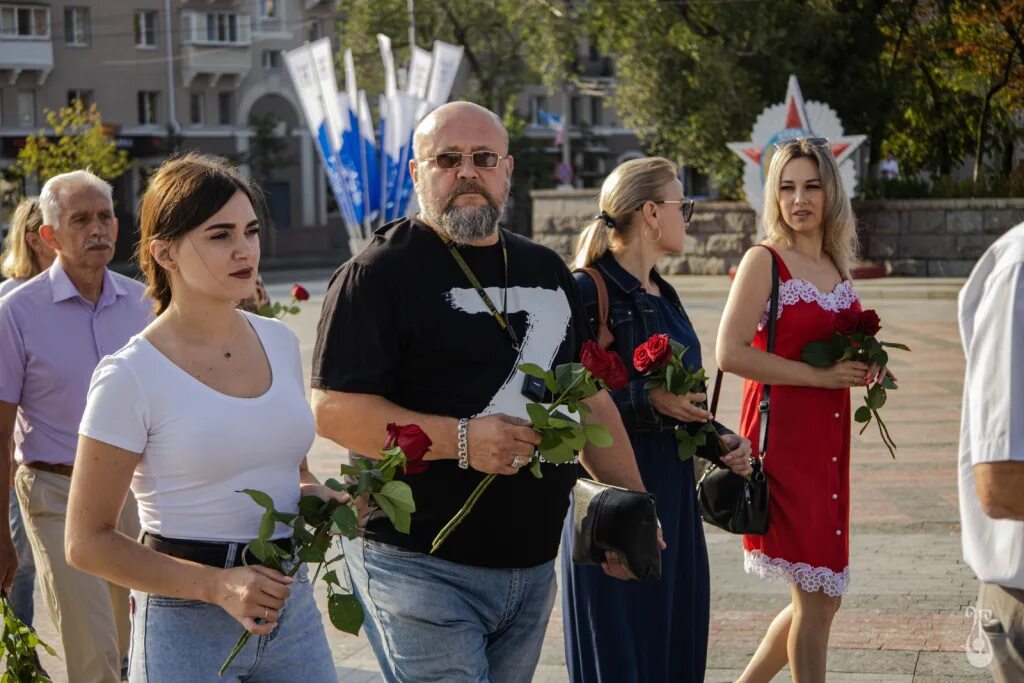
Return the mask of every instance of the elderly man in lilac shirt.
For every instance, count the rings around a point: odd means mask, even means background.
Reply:
[[[85,170],[55,176],[44,185],[40,198],[44,223],[39,234],[59,255],[51,267],[0,300],[0,509],[8,509],[11,433],[18,467],[14,480],[48,607],[61,636],[69,681],[93,683],[119,682],[122,652],[116,623],[127,624],[128,598],[123,589],[113,590],[106,581],[70,568],[65,559],[63,540],[67,500],[77,443],[77,434],[92,374],[101,357],[115,352],[152,320],[152,308],[141,284],[106,269],[113,255],[118,226],[113,210],[110,185]],[[0,523],[0,584],[5,592],[10,590],[18,563],[5,515]],[[121,518],[128,530],[138,526],[136,506],[128,504]]]

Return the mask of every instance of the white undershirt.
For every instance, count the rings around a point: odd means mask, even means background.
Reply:
[[[313,416],[306,400],[298,342],[293,332],[280,322],[246,313],[261,342],[271,367],[272,385],[263,395],[253,398],[235,398],[213,390],[181,369],[142,336],[136,335],[118,352],[101,360],[94,373],[79,434],[141,455],[131,486],[138,501],[142,530],[172,538],[217,541],[248,541],[256,538],[262,511],[241,489],[257,489],[271,496],[279,512],[296,512],[299,496],[299,464],[311,446],[315,434]],[[288,536],[288,527],[279,523],[275,538]]]

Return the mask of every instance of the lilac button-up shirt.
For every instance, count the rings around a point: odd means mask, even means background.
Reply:
[[[152,303],[144,294],[144,286],[139,282],[110,271],[105,272],[101,297],[95,306],[80,295],[57,259],[49,269],[0,299],[0,400],[18,405],[15,433],[15,457],[18,462],[44,462],[54,464],[72,464],[75,457],[79,428],[93,371],[101,358],[118,350],[153,319]]]

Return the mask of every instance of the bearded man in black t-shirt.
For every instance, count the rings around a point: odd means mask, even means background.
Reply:
[[[534,363],[545,368],[578,360],[582,343],[589,335],[569,270],[554,252],[497,226],[509,195],[513,164],[506,131],[495,113],[463,101],[435,109],[417,126],[410,168],[421,210],[418,218],[398,220],[379,229],[368,247],[341,267],[331,279],[319,324],[312,377],[313,403],[319,433],[356,453],[375,453],[382,447],[387,423],[420,425],[433,442],[425,472],[400,476],[411,486],[416,506],[409,535],[396,531],[384,513],[370,514],[364,539],[344,543],[355,592],[365,608],[365,627],[386,681],[525,682],[532,680],[556,591],[553,565],[576,471],[575,465],[542,464],[542,479],[523,468],[541,440],[528,424],[520,363]],[[615,444],[605,449],[587,445],[580,460],[597,480],[643,491],[628,437],[611,398],[604,390],[587,402],[593,410],[589,420],[608,426]],[[500,475],[434,556],[429,554],[431,541],[488,473]],[[619,578],[631,578],[617,556],[609,554],[604,571]]]

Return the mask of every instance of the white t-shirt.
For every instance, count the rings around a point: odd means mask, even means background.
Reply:
[[[1012,229],[994,243],[980,259],[960,294],[958,316],[966,360],[959,456],[959,491],[964,557],[981,581],[1024,590],[1024,521],[991,519],[979,506],[972,466],[981,463],[1015,461],[1024,463],[1024,223]]]
[[[138,502],[142,530],[171,538],[216,541],[248,541],[257,537],[262,509],[239,489],[256,489],[269,494],[280,512],[297,512],[299,495],[299,465],[313,442],[315,430],[311,410],[306,400],[298,342],[293,332],[281,322],[245,313],[257,333],[271,365],[272,383],[267,392],[256,398],[236,398],[217,392],[182,370],[141,335],[134,336],[121,350],[101,360],[94,373],[79,434],[141,455],[131,486]],[[279,523],[274,538],[288,536],[288,527]]]

